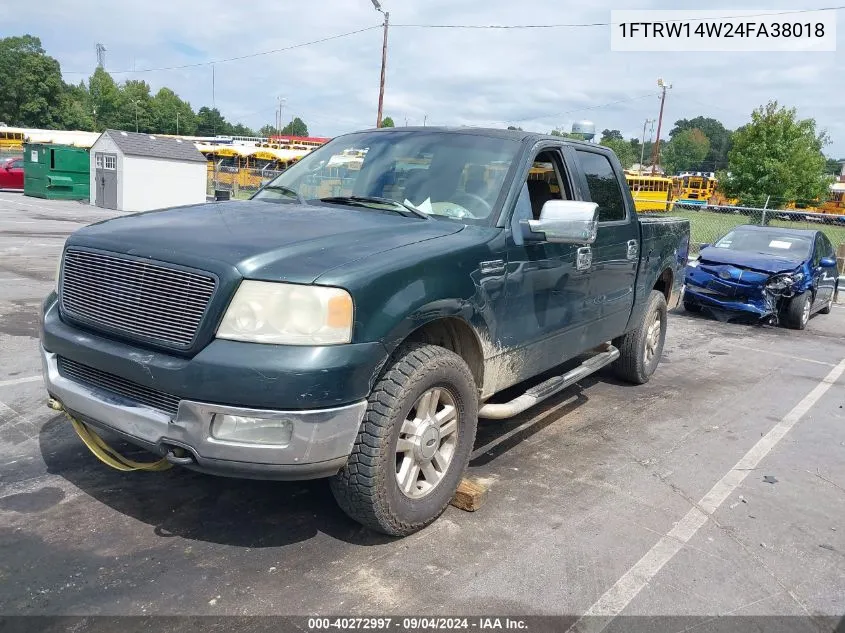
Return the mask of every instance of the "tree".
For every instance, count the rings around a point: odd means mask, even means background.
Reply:
[[[582,136],[568,132],[558,129],[553,129],[550,133],[550,135],[560,137],[576,140],[583,140]]]
[[[59,118],[63,129],[94,131],[95,126],[92,106],[87,86],[81,81],[79,85],[66,85],[62,95],[59,110]]]
[[[308,128],[301,118],[295,117],[292,121],[285,126],[281,131],[282,135],[308,137]]]
[[[261,127],[258,131],[258,136],[263,137],[268,137],[273,136],[278,134],[278,129],[274,125],[270,124],[266,124]]]
[[[827,181],[825,174],[826,161],[821,149],[829,142],[825,132],[817,132],[815,119],[798,119],[795,108],[780,107],[776,101],[772,101],[754,110],[750,123],[738,129],[732,136],[732,148],[729,153],[728,173],[723,175],[720,180],[726,196],[738,199],[743,206],[762,206],[770,195],[779,205],[791,201],[807,201],[819,198],[827,191]]]
[[[197,118],[189,103],[184,101],[169,88],[161,88],[155,95],[150,103],[151,111],[151,126],[155,132],[167,134],[195,135],[198,125]]]
[[[520,127],[512,126],[508,126],[507,129],[510,130],[518,131],[522,131],[524,130]]]
[[[123,130],[144,132],[148,133],[156,131],[153,125],[153,102],[150,92],[150,86],[143,80],[127,80],[123,86],[119,88],[120,94],[119,123],[117,127]]]
[[[239,136],[248,136],[252,137],[257,136],[255,131],[241,123],[238,123],[231,127],[231,134]]]
[[[61,126],[60,113],[64,86],[58,61],[46,55],[39,38],[28,35],[17,37],[0,38],[0,120],[10,125],[29,127],[52,128]]]
[[[625,170],[629,168],[639,160],[639,155],[635,153],[630,143],[622,138],[603,138],[600,144],[613,150]]]
[[[382,128],[391,128],[395,127],[394,120],[390,117],[388,116],[383,118],[381,125]]]
[[[709,117],[699,116],[690,120],[684,119],[676,121],[675,126],[670,132],[670,139],[684,131],[695,129],[700,129],[710,142],[710,149],[700,164],[689,167],[690,171],[704,171],[713,172],[727,168],[728,154],[730,147],[731,131],[725,128],[723,124],[717,120]]]
[[[698,129],[690,129],[677,133],[664,148],[662,158],[662,164],[667,174],[672,174],[682,171],[695,170],[708,154],[710,147],[710,142],[704,133]]]
[[[624,141],[624,137],[620,131],[615,129],[614,130],[604,129],[601,134],[600,143],[603,144],[607,140],[611,140]]]
[[[843,165],[845,165],[845,158],[834,159],[832,158],[826,158],[825,173],[827,174],[837,176],[842,173]]]
[[[123,97],[119,88],[110,75],[103,68],[97,68],[89,80],[88,90],[96,130],[112,129],[121,127],[121,114]]]
[[[203,106],[197,111],[197,136],[208,136],[223,135],[227,134],[230,125],[221,114],[217,108],[210,108]]]

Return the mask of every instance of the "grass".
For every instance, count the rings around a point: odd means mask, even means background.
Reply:
[[[750,216],[745,214],[721,213],[706,211],[679,209],[675,208],[669,215],[690,220],[691,230],[691,242],[695,244],[710,244],[725,234],[733,227],[744,224],[760,224],[762,218],[758,215]],[[789,221],[789,220],[772,219],[768,225],[772,226],[801,229],[818,229],[825,233],[835,247],[845,243],[845,224],[836,225],[804,220]]]

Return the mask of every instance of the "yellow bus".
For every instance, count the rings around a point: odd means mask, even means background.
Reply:
[[[673,182],[671,178],[658,175],[647,175],[639,172],[625,171],[625,177],[632,194],[637,212],[654,212],[669,211],[672,203]]]
[[[215,187],[236,189],[257,190],[260,186],[286,169],[310,151],[274,149],[244,145],[219,145],[197,144],[197,148],[208,159],[208,182],[215,182]]]
[[[22,151],[23,147],[25,134],[23,130],[18,128],[14,128],[0,127],[0,150],[17,151]]]
[[[683,173],[673,178],[674,201],[679,204],[685,205],[706,206],[710,200],[715,195],[717,184],[717,180],[715,174],[706,172],[691,172],[689,173]]]

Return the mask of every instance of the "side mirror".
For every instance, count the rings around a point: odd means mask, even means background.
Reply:
[[[552,243],[575,244],[591,244],[596,240],[598,225],[598,205],[592,202],[560,200],[550,200],[543,205],[539,220],[527,220],[520,223],[523,228],[523,236],[526,241],[544,241]]]
[[[823,257],[820,261],[820,266],[823,268],[834,268],[838,265],[835,259],[830,257]]]

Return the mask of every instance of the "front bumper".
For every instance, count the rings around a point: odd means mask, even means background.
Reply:
[[[182,400],[175,418],[115,394],[64,377],[59,372],[57,355],[41,348],[45,384],[49,394],[61,403],[70,414],[95,427],[115,432],[128,441],[163,456],[175,447],[184,449],[191,458],[181,465],[195,470],[226,476],[277,479],[307,479],[333,475],[344,465],[356,438],[366,407],[365,400],[345,406],[325,409],[282,411],[236,407]],[[293,434],[287,445],[263,445],[218,440],[212,436],[210,426],[215,414],[285,419],[293,422]]]
[[[683,299],[685,303],[735,312],[747,313],[761,318],[771,315],[773,311],[771,305],[763,298],[745,298],[741,300],[717,294],[704,288],[687,283],[684,288]]]

